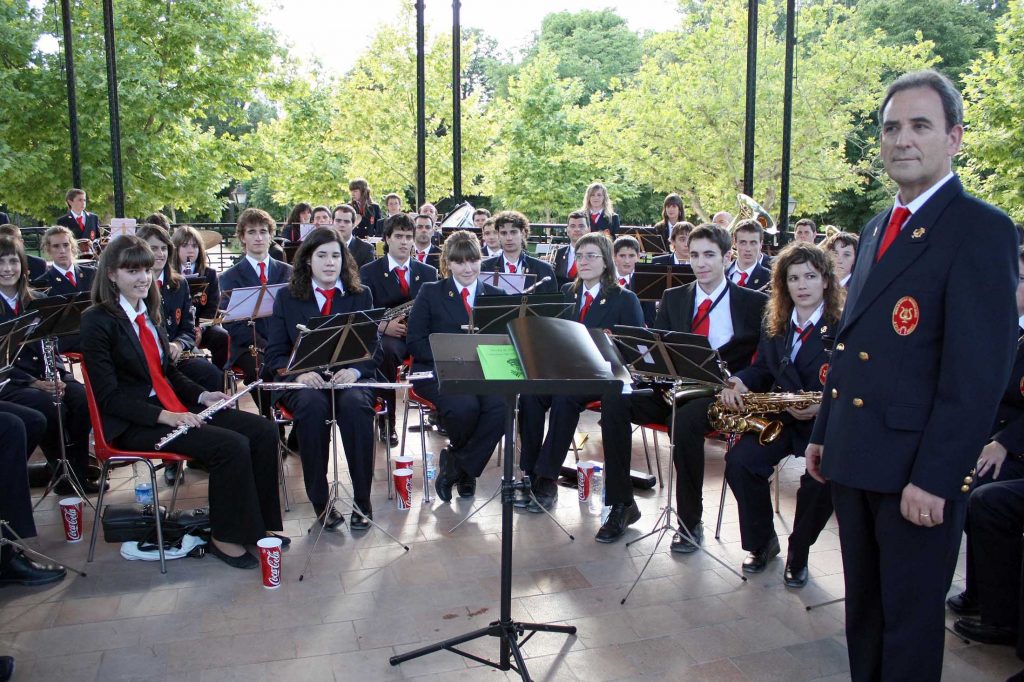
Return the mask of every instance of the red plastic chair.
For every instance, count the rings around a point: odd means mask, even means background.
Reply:
[[[87,561],[92,563],[99,528],[107,478],[111,464],[115,462],[144,462],[149,468],[154,501],[153,505],[159,552],[161,573],[167,573],[163,546],[163,539],[156,471],[164,466],[162,464],[154,465],[154,460],[172,461],[181,464],[191,459],[187,456],[161,451],[132,451],[119,449],[109,444],[104,436],[102,419],[94,396],[85,361],[81,360],[80,366],[85,388],[89,412],[94,438],[95,455],[101,466],[98,497],[95,512]],[[175,481],[170,510],[174,509],[180,475]]]

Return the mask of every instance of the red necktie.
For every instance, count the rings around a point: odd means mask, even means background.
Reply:
[[[618,281],[619,285],[623,287],[626,286],[627,282],[626,278],[619,278]]]
[[[601,213],[591,213],[590,216],[592,225],[596,225],[601,215]]]
[[[585,292],[585,299],[582,307],[580,313],[579,321],[584,322],[588,312],[593,302],[594,298],[590,292]]]
[[[333,298],[337,291],[337,289],[333,288],[329,290],[325,290],[321,288],[316,288],[317,292],[324,296],[325,301],[321,309],[321,315],[327,315],[331,314]]]
[[[517,266],[511,263],[508,263],[507,265],[509,273],[514,274],[517,272]]]
[[[744,287],[746,283],[748,276],[746,272],[741,272],[740,274],[740,278],[738,284],[740,287]]]
[[[905,207],[901,206],[894,209],[891,216],[878,251],[876,257],[876,262],[880,261],[886,251],[896,239],[903,225],[910,216],[910,211]]]
[[[162,290],[162,284],[163,284],[162,280],[158,279],[156,281],[158,288]]]
[[[16,300],[15,303],[13,311],[16,316],[20,314],[20,301]]]
[[[572,266],[567,273],[568,278],[575,278],[577,275],[577,265],[574,259]]]
[[[397,276],[402,295],[408,297],[410,292],[408,282],[406,278],[407,267],[396,267],[395,272]]]
[[[259,279],[261,285],[266,285],[268,280],[266,274],[266,263],[260,261],[259,266],[260,270]]]
[[[77,222],[80,227],[81,232],[82,230],[82,235],[85,236],[85,227],[84,214],[82,215],[77,217]]]
[[[471,316],[471,306],[469,300],[470,291],[468,287],[463,289],[461,293],[462,301],[466,310],[467,314]]]
[[[417,260],[422,263],[425,262],[425,258],[426,252],[424,251],[418,251],[417,254]]]
[[[74,271],[70,270],[65,274],[72,287],[77,288],[77,284],[74,275]]]
[[[696,316],[697,324],[692,328],[692,333],[708,337],[710,330],[710,310],[713,302],[708,298],[703,301],[698,307]]]
[[[139,337],[149,371],[153,388],[161,405],[168,411],[180,413],[189,411],[176,395],[164,374],[156,341],[146,322],[146,315],[141,313],[134,319],[139,331]]]

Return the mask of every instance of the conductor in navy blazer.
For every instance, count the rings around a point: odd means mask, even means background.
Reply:
[[[952,578],[977,459],[986,440],[1013,361],[1017,323],[1014,294],[1018,279],[1017,234],[1010,220],[999,210],[965,193],[951,167],[962,141],[962,101],[953,84],[934,70],[906,74],[890,85],[881,108],[881,153],[887,172],[900,188],[894,206],[873,218],[862,230],[857,262],[837,336],[823,401],[807,451],[808,472],[831,481],[841,540],[846,588],[846,627],[852,679],[940,679],[944,639],[944,599]]]

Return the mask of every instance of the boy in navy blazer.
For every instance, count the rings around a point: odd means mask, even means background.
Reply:
[[[768,283],[771,278],[771,271],[761,264],[761,251],[763,240],[763,228],[756,220],[750,219],[741,222],[736,226],[733,237],[736,254],[736,259],[727,271],[727,275],[731,281],[742,287],[758,290],[762,290]]]
[[[497,272],[531,274],[537,275],[533,283],[538,285],[546,276],[550,279],[534,288],[534,293],[558,293],[558,288],[554,271],[550,264],[527,254],[525,250],[526,237],[529,233],[529,222],[523,214],[516,211],[501,211],[493,217],[502,245],[502,254],[483,261],[480,267],[481,272]]]
[[[83,239],[96,240],[100,238],[100,232],[99,219],[97,215],[86,210],[87,195],[83,189],[73,188],[67,191],[65,198],[69,211],[57,219],[56,224],[66,227],[71,231],[75,239]]]
[[[559,247],[555,253],[553,265],[558,287],[560,288],[575,281],[578,269],[575,259],[575,245],[580,238],[589,232],[586,215],[581,211],[573,211],[567,217],[566,235],[569,240],[569,244]]]

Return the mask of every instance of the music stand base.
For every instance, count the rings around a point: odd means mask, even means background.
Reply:
[[[446,650],[481,664],[490,666],[500,670],[515,670],[523,680],[531,680],[520,649],[536,632],[552,632],[573,635],[577,632],[576,626],[569,626],[539,623],[508,622],[494,621],[489,626],[402,654],[391,657],[389,661],[392,666],[439,651]],[[498,637],[501,641],[503,653],[506,648],[514,661],[496,662],[459,650],[455,646],[484,637]]]

